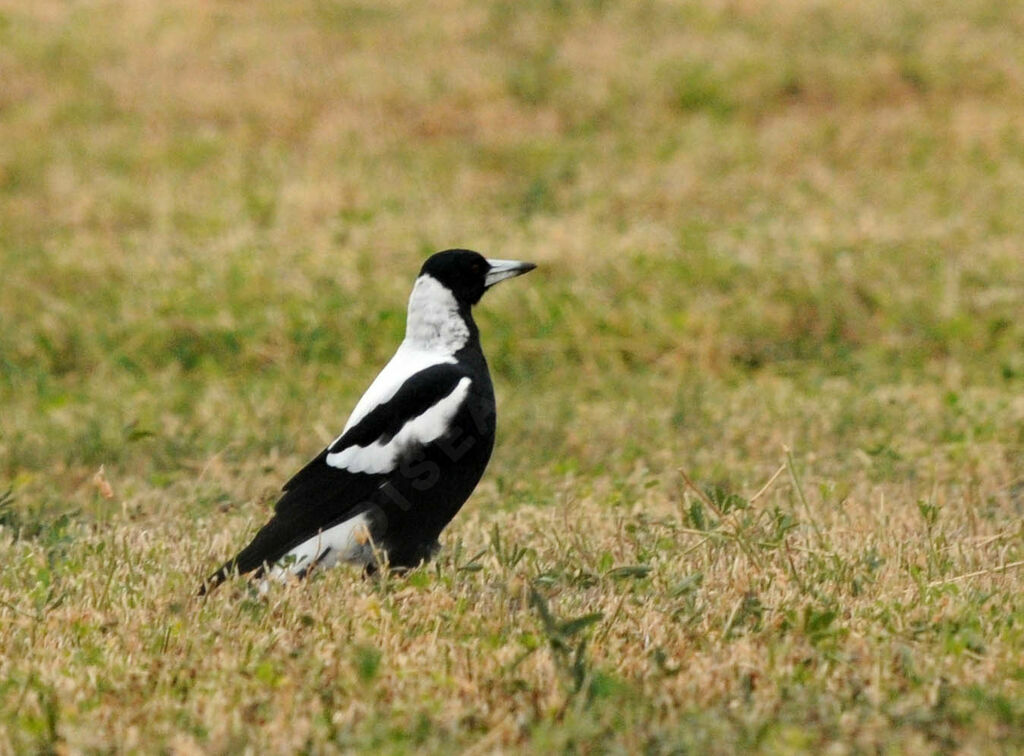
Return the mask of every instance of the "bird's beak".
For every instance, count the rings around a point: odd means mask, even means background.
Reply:
[[[506,279],[518,276],[526,273],[535,268],[535,264],[527,262],[509,260],[489,259],[487,261],[490,267],[485,277],[485,288],[489,288],[495,284]]]

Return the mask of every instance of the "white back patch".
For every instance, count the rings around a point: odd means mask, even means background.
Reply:
[[[453,418],[465,400],[472,382],[468,377],[463,377],[449,394],[418,416],[408,420],[396,434],[385,442],[379,440],[367,446],[349,446],[334,453],[326,454],[327,465],[354,473],[380,474],[391,472],[396,468],[403,453],[412,446],[429,444],[445,434]]]

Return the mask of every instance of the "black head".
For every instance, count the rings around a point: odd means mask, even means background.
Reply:
[[[460,249],[451,249],[434,254],[426,260],[420,271],[420,275],[429,275],[450,290],[457,300],[471,305],[477,303],[487,289],[502,280],[523,274],[537,267],[531,263],[515,261],[487,259],[475,251]]]

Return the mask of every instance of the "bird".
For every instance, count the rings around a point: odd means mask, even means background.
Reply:
[[[476,488],[492,455],[496,426],[496,408],[493,385],[472,311],[486,291],[499,282],[527,273],[537,266],[529,262],[489,258],[469,249],[448,249],[431,255],[422,265],[409,298],[405,336],[399,347],[356,404],[339,436],[285,483],[272,517],[243,549],[204,581],[198,593],[202,596],[235,574],[266,580],[302,578],[314,570],[345,562],[362,567],[368,575],[382,568],[405,570],[430,560],[440,548],[438,537]]]

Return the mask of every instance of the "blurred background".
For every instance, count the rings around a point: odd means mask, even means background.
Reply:
[[[213,3],[184,1],[8,4],[0,16],[0,392],[0,475],[33,502],[61,500],[101,463],[146,486],[166,484],[216,453],[230,459],[308,456],[333,435],[355,398],[400,340],[409,285],[426,254],[453,245],[541,263],[536,275],[486,299],[478,313],[503,405],[499,480],[538,464],[550,472],[689,468],[741,483],[773,467],[781,443],[822,457],[839,474],[857,449],[880,476],[906,477],[930,455],[1020,453],[1024,346],[1024,14],[1015,3],[569,2],[403,4],[328,2]]]
[[[1020,733],[1021,524],[1024,502],[1024,5],[994,0],[799,0],[435,2],[127,0],[0,2],[0,562],[0,711],[0,750],[143,748],[237,751],[411,744],[531,744],[537,752],[604,743],[613,731],[623,751],[739,751],[763,741],[794,750],[978,749]],[[269,600],[186,604],[199,578],[240,547],[266,517],[282,482],[336,434],[358,397],[402,339],[408,290],[426,255],[456,245],[540,265],[534,273],[491,292],[476,310],[499,401],[499,441],[485,481],[445,535],[441,561],[391,590],[336,570],[308,591],[284,591]],[[575,671],[558,668],[552,620],[524,598],[537,588],[578,633],[593,624],[592,711],[568,696]]]
[[[540,263],[538,273],[488,298],[478,312],[503,406],[498,478],[513,485],[527,465],[551,476],[687,466],[727,482],[746,483],[774,468],[782,443],[821,459],[819,472],[841,476],[847,467],[902,481],[922,465],[996,456],[1020,474],[1024,266],[1024,15],[1019,4],[987,2],[449,2],[438,4],[317,2],[218,3],[180,1],[7,4],[0,14],[0,401],[0,476],[28,504],[62,502],[100,463],[141,491],[170,484],[214,455],[240,462],[282,455],[299,462],[332,437],[354,400],[401,338],[409,284],[426,254],[453,245]]]

